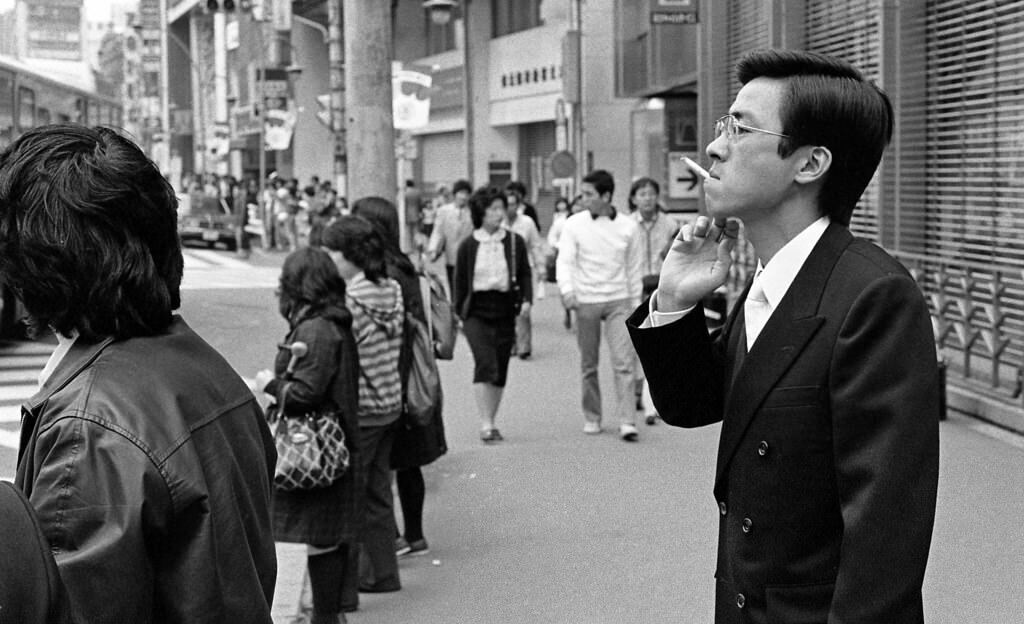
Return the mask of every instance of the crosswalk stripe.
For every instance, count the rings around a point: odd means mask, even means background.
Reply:
[[[248,267],[244,270],[228,269],[208,272],[198,271],[185,271],[182,282],[181,290],[226,289],[242,289],[275,288],[278,284],[280,270],[276,268],[258,267]]]
[[[4,429],[0,429],[0,446],[16,449],[19,447],[20,439],[20,431],[9,431]]]
[[[30,369],[38,371],[44,368],[49,358],[50,353],[35,355],[9,355],[6,350],[0,350],[0,366],[4,370],[19,370]],[[50,351],[53,351],[51,346]]]
[[[185,257],[191,256],[204,262],[218,267],[248,269],[253,267],[248,263],[212,250],[198,249],[189,249],[182,252]]]
[[[42,367],[41,365],[39,368],[31,369],[12,369],[0,368],[0,387],[7,385],[22,385],[36,382],[38,379],[38,374]]]
[[[0,405],[0,424],[11,423],[20,423],[21,419],[21,408],[20,404],[10,404],[6,405]]]
[[[21,401],[35,394],[38,388],[38,384],[19,384],[15,385],[4,385],[0,386],[0,402],[9,403],[15,401]]]

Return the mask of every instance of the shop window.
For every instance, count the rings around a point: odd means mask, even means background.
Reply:
[[[542,6],[546,2],[542,0],[492,0],[492,29],[493,37],[498,37],[533,28],[543,25],[542,12]],[[550,3],[554,0],[546,0]]]

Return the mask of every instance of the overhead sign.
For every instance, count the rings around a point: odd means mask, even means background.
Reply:
[[[430,89],[432,85],[432,77],[428,74],[403,68],[400,62],[394,62],[392,68],[393,106],[393,113],[394,129],[409,130],[423,127],[429,124],[430,102]]]
[[[696,160],[700,157],[696,151],[689,152],[671,151],[668,154],[668,194],[670,199],[698,199],[702,190],[700,177],[686,166],[682,160],[683,156]]]
[[[650,0],[650,24],[655,25],[665,25],[694,24],[699,23],[698,12],[698,0]]]

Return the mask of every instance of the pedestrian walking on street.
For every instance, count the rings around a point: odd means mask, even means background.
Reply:
[[[520,191],[522,184],[514,181],[508,184],[505,191],[507,204],[506,215],[503,227],[520,236],[526,244],[528,261],[532,275],[542,274],[544,269],[544,243],[536,224],[525,212]],[[530,306],[525,306],[515,318],[516,343],[512,352],[525,361],[532,355],[532,326]],[[543,284],[537,281],[532,292],[540,292],[537,288],[543,288]]]
[[[633,182],[630,189],[629,200],[630,209],[639,226],[641,245],[643,255],[642,266],[642,299],[646,299],[656,290],[662,263],[679,229],[677,222],[663,211],[659,202],[660,187],[656,181],[646,176]],[[653,405],[647,383],[641,366],[637,366],[637,408],[643,411],[646,424],[653,425],[657,420],[657,412]]]
[[[562,230],[567,219],[570,215],[570,201],[566,198],[560,197],[555,200],[552,223],[547,233],[546,268],[545,280],[550,283],[557,283],[557,267],[558,245]],[[568,331],[572,326],[572,310],[564,308],[563,324]]]
[[[630,317],[630,331],[663,421],[687,428],[722,422],[714,491],[720,509],[715,622],[857,622],[922,623],[922,589],[934,521],[938,475],[939,374],[928,307],[916,281],[899,262],[867,240],[854,238],[848,228],[853,210],[877,168],[893,131],[893,111],[888,96],[845,61],[809,52],[770,50],[747,54],[736,67],[741,88],[727,114],[716,122],[716,138],[705,148],[712,165],[704,189],[709,214],[682,228],[662,266],[658,291]],[[758,258],[758,269],[721,331],[709,336],[699,301],[727,280],[741,220]]]
[[[353,332],[356,338],[359,360],[359,443],[357,450],[361,467],[367,474],[365,494],[366,510],[360,550],[360,573],[359,592],[389,592],[401,589],[395,546],[395,529],[390,467],[390,457],[397,423],[402,409],[402,389],[398,366],[403,335],[404,307],[400,285],[386,275],[385,244],[373,225],[363,217],[351,215],[339,218],[324,230],[322,241],[346,283],[346,303],[353,316]]]
[[[358,570],[355,557],[349,557],[357,546],[364,508],[365,472],[359,457],[358,388],[359,365],[351,314],[345,305],[345,284],[331,258],[319,248],[304,247],[288,255],[282,267],[279,289],[279,311],[288,322],[289,330],[277,352],[273,370],[260,371],[255,378],[256,389],[276,398],[276,403],[284,407],[284,417],[300,417],[311,412],[337,418],[345,436],[350,455],[350,466],[340,478],[328,486],[314,489],[275,490],[273,496],[273,525],[275,541],[307,544],[307,567],[312,593],[313,611],[312,624],[337,624],[345,622],[344,608],[354,609],[358,602]],[[292,352],[288,347],[298,341],[308,346],[307,354],[292,361]]]
[[[615,383],[615,416],[619,422],[619,435],[625,441],[635,441],[638,437],[635,408],[635,378],[636,356],[630,346],[624,320],[640,301],[641,287],[642,253],[636,220],[627,215],[621,215],[610,203],[614,190],[614,180],[606,170],[595,170],[582,179],[580,203],[584,209],[567,219],[560,236],[556,273],[564,307],[577,313],[577,341],[580,353],[582,386],[583,431],[587,434],[601,434],[603,414],[598,372],[601,337],[603,333],[609,349]]]
[[[41,375],[41,389],[23,405],[22,439],[15,482],[35,507],[69,595],[72,610],[78,622],[248,622],[269,624],[276,573],[276,556],[271,524],[271,483],[276,454],[262,411],[251,391],[229,364],[178,316],[183,259],[177,231],[176,196],[154,163],[135,145],[111,129],[49,124],[26,132],[0,155],[0,274],[5,285],[19,294],[27,310],[33,335],[54,331],[59,344]]]
[[[465,180],[459,180],[454,183],[452,191],[452,203],[443,205],[438,208],[434,216],[434,224],[427,247],[426,257],[428,262],[435,262],[443,254],[445,258],[446,276],[448,281],[449,297],[453,296],[453,287],[455,259],[459,245],[473,230],[469,212],[468,201],[472,191],[470,183]]]
[[[447,452],[441,405],[437,405],[426,424],[419,423],[404,411],[396,424],[395,436],[389,464],[395,472],[395,480],[402,511],[404,532],[396,537],[396,554],[400,556],[408,554],[425,554],[430,550],[423,529],[423,514],[426,490],[421,467],[431,463]],[[395,206],[385,199],[378,197],[367,197],[353,203],[353,214],[366,218],[374,225],[384,240],[387,275],[398,282],[401,288],[406,316],[427,323],[418,274],[413,264],[399,246],[398,215]],[[412,334],[404,331],[399,361],[399,371],[404,384],[408,377],[412,361]]]
[[[515,320],[524,308],[528,311],[532,297],[532,282],[526,245],[520,236],[502,227],[508,208],[505,195],[497,189],[481,188],[474,193],[469,202],[474,230],[460,245],[455,265],[454,307],[463,324],[463,330],[474,357],[474,393],[481,423],[480,438],[487,444],[505,439],[495,426],[495,420],[507,379],[508,366],[515,340]]]

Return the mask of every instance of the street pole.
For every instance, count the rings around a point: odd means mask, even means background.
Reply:
[[[342,0],[327,0],[328,16],[328,54],[329,68],[330,126],[333,142],[332,158],[334,178],[333,182],[340,196],[346,196],[347,186],[347,163],[345,109],[345,60],[343,38],[343,21]]]
[[[261,240],[263,249],[271,249],[272,243],[270,233],[274,224],[267,221],[273,217],[269,203],[265,201],[266,181],[266,150],[265,146],[266,100],[264,90],[266,62],[264,26],[266,22],[254,19],[258,35],[259,53],[256,78],[257,88],[257,101],[255,105],[258,112],[257,118],[259,130],[258,135],[258,160],[259,194],[257,204],[260,208],[260,216],[263,233]]]
[[[167,10],[167,0],[159,0],[160,22],[160,45],[161,49],[160,74],[160,111],[163,142],[165,146],[159,166],[164,175],[168,175],[170,168],[170,157],[172,144],[171,135],[169,88],[168,42],[169,28]],[[172,184],[177,190],[180,180],[173,180]]]
[[[367,196],[377,196],[393,200],[397,188],[392,107],[392,40],[391,3],[378,0],[344,0],[345,57],[347,66],[345,92],[345,112],[347,128],[348,197],[354,201]]]
[[[464,133],[467,175],[471,185],[475,184],[474,179],[474,112],[472,88],[472,78],[473,74],[471,65],[470,38],[470,0],[464,0],[462,18],[463,42],[463,68],[465,128]]]

